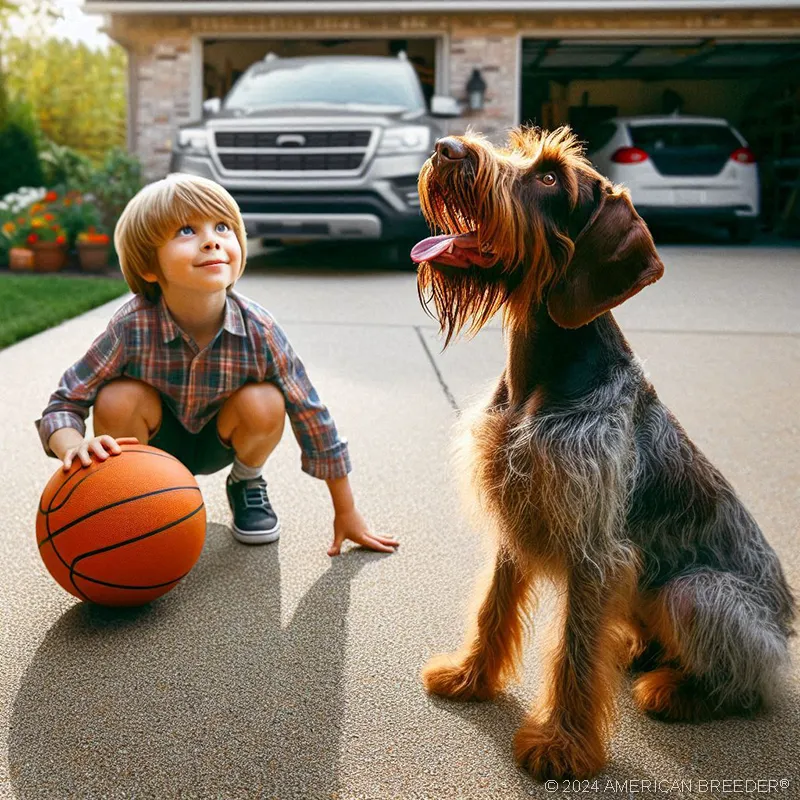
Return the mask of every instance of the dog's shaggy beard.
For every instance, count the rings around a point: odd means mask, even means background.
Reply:
[[[517,328],[528,327],[531,307],[540,303],[548,285],[561,274],[572,253],[572,242],[561,235],[544,219],[526,211],[524,193],[519,191],[519,172],[503,164],[482,138],[476,137],[468,159],[459,168],[441,176],[429,159],[420,172],[419,191],[422,213],[433,230],[449,234],[476,232],[481,251],[494,255],[496,262],[492,267],[451,267],[424,262],[418,267],[418,295],[428,314],[438,318],[446,346],[466,328],[467,336],[473,336],[502,308],[504,312],[504,323]]]
[[[466,327],[468,337],[476,334],[505,303],[518,282],[513,269],[524,256],[522,212],[511,189],[514,179],[513,174],[500,168],[500,164],[485,150],[481,140],[476,137],[477,146],[470,149],[470,156],[460,168],[442,176],[438,173],[430,160],[424,165],[419,178],[419,193],[422,212],[432,230],[449,234],[474,232],[477,236],[480,249],[496,258],[495,266],[488,267],[450,267],[423,262],[418,269],[418,295],[428,314],[438,318],[446,346]]]
[[[438,319],[441,333],[445,338],[445,348],[466,326],[468,337],[476,334],[505,303],[513,290],[514,275],[504,274],[501,267],[484,268],[473,266],[468,268],[437,266],[425,261],[418,267],[417,282],[420,301],[429,315]],[[431,303],[436,311],[431,311]]]

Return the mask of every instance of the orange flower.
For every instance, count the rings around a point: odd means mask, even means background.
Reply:
[[[22,225],[25,223],[25,218],[23,217],[18,217],[17,220],[17,224]]]
[[[69,197],[67,197],[62,201],[64,206],[67,207],[71,205],[72,201]]]
[[[44,213],[44,219],[49,222],[53,222],[55,218],[54,215],[50,213],[46,213],[45,215]]]
[[[27,238],[27,242],[30,244],[34,244],[38,241],[38,237],[35,233],[31,233]]]
[[[30,208],[30,214],[39,214],[45,210],[45,206],[40,203],[34,203]]]
[[[60,235],[56,238],[55,242],[59,244],[63,244],[66,242],[66,238],[64,235]]]
[[[36,217],[31,220],[31,227],[38,228],[45,227],[45,223],[43,219],[39,217]]]
[[[89,243],[106,245],[110,242],[110,238],[107,234],[88,231],[82,232],[77,236],[79,243]]]
[[[44,198],[44,202],[53,202],[58,199],[58,194],[52,190],[47,192]]]
[[[2,230],[7,234],[12,234],[16,229],[14,223],[9,221],[2,226]]]

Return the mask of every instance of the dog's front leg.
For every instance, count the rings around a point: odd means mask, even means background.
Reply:
[[[566,614],[562,638],[551,662],[549,684],[539,705],[530,715],[515,737],[515,753],[518,761],[538,779],[570,777],[587,778],[597,773],[606,763],[605,742],[609,733],[624,652],[629,645],[626,626],[635,578],[634,569],[618,570],[602,578],[591,568],[571,568],[567,581]]]
[[[423,668],[421,677],[428,692],[457,700],[488,699],[495,697],[515,671],[519,660],[523,634],[525,612],[530,601],[531,575],[517,564],[501,546],[496,555],[488,589],[481,603],[476,619],[460,650],[454,653],[435,656]]]

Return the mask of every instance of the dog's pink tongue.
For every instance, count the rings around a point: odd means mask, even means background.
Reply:
[[[447,251],[452,251],[454,243],[461,249],[478,248],[477,237],[473,232],[467,234],[446,234],[429,237],[416,244],[411,251],[411,258],[414,263],[419,263],[435,260]]]
[[[417,243],[411,251],[411,258],[414,263],[421,263],[425,261],[432,261],[442,253],[446,251],[457,235],[447,234],[442,235],[432,236]]]

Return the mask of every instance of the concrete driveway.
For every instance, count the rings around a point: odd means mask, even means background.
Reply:
[[[447,454],[451,427],[460,409],[499,372],[504,355],[497,325],[441,354],[435,326],[418,305],[413,273],[309,267],[309,260],[336,260],[321,250],[254,261],[240,284],[240,290],[271,309],[288,333],[352,447],[354,488],[361,508],[376,529],[401,537],[401,550],[390,557],[354,551],[332,561],[325,555],[333,519],[325,485],[300,473],[298,449],[289,431],[268,467],[269,491],[284,524],[280,544],[247,549],[230,537],[223,474],[200,478],[210,519],[206,547],[196,568],[174,591],[145,609],[121,612],[88,607],[64,593],[46,574],[35,547],[34,522],[37,497],[56,465],[40,451],[33,423],[59,376],[101,329],[117,301],[0,353],[2,425],[0,432],[5,471],[0,497],[0,723],[4,745],[0,762],[0,798],[220,798],[331,798],[507,798],[552,796],[513,765],[510,741],[540,685],[539,649],[554,597],[545,589],[536,631],[527,647],[523,680],[495,704],[456,705],[426,697],[417,674],[429,654],[459,645],[477,571],[485,557],[480,534],[463,524]],[[667,277],[619,309],[618,318],[665,400],[691,435],[734,484],[774,545],[795,588],[800,586],[800,413],[800,250],[674,245],[662,248]],[[595,793],[627,798],[641,794],[708,797],[711,779],[776,779],[773,797],[800,798],[800,684],[795,666],[772,712],[754,721],[726,721],[697,727],[656,723],[636,714],[624,684],[609,765]],[[665,781],[659,791],[644,791],[642,781]]]

